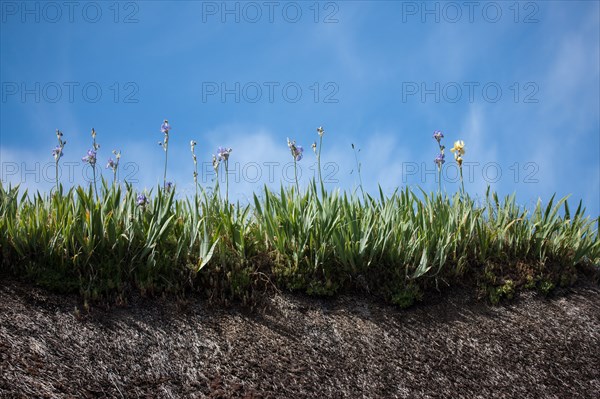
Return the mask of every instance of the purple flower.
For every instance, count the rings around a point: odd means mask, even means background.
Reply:
[[[299,145],[297,145],[295,141],[290,141],[288,137],[288,146],[290,149],[292,155],[296,161],[300,161],[302,159],[303,155],[303,147]]]
[[[82,158],[82,161],[88,163],[93,166],[96,164],[96,151],[92,150],[88,150],[86,156]]]
[[[139,206],[145,207],[148,203],[149,202],[147,197],[143,194],[141,194],[137,196],[136,204]]]
[[[57,146],[52,150],[52,154],[55,160],[58,161],[63,155],[63,149],[61,146]]]
[[[434,164],[435,162],[438,167],[442,167],[440,166],[445,163],[445,154],[441,153],[439,154],[438,154],[434,160]]]
[[[438,130],[436,130],[435,132],[434,130],[433,138],[439,143],[444,136],[442,132]]]
[[[166,191],[170,191],[173,186],[173,183],[171,182],[166,182],[165,185],[165,189]]]
[[[227,161],[232,150],[231,148],[219,147],[218,147],[217,151],[217,155],[219,159],[220,160]]]
[[[296,145],[295,148],[295,152],[294,154],[296,161],[300,161],[302,159],[303,155],[303,147],[299,145]]]
[[[116,165],[115,160],[114,162],[112,158],[109,158],[106,168],[108,169],[109,168],[115,169],[116,167]]]
[[[168,134],[170,129],[171,129],[170,124],[169,126],[168,120],[164,120],[163,124],[161,126],[161,132],[165,134]]]

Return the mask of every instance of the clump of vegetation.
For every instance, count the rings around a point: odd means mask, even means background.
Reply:
[[[199,186],[195,142],[191,141],[195,197],[175,200],[176,187],[167,181],[167,151],[170,126],[166,120],[161,127],[165,139],[160,143],[165,152],[164,184],[153,192],[138,192],[133,186],[115,181],[121,151],[108,165],[114,172],[112,185],[102,180],[98,191],[96,184],[64,190],[59,180],[53,193],[28,195],[17,188],[0,184],[0,247],[1,269],[58,291],[78,292],[87,299],[123,299],[134,290],[150,296],[162,293],[182,295],[190,291],[200,292],[219,302],[240,301],[251,305],[268,289],[298,290],[312,295],[329,296],[345,292],[367,292],[402,307],[410,306],[440,282],[451,283],[474,277],[493,303],[512,297],[520,289],[537,289],[546,294],[556,286],[572,285],[581,266],[598,268],[600,262],[599,219],[588,218],[581,203],[572,214],[566,198],[538,205],[531,211],[516,204],[514,195],[501,199],[489,190],[480,206],[462,188],[454,196],[438,193],[415,192],[406,188],[385,196],[380,188],[378,196],[357,192],[326,191],[320,177],[302,190],[296,179],[294,186],[274,191],[267,188],[254,196],[252,204],[229,203],[227,185],[223,199],[217,183],[211,192]],[[213,159],[216,172],[222,162],[226,170],[232,148],[220,147]],[[466,145],[460,140],[454,143],[455,162],[461,167]],[[303,147],[288,139],[288,147],[296,163],[302,159]],[[440,168],[444,162],[443,134],[435,132],[440,152],[434,161]],[[52,151],[57,165],[63,154],[62,132],[56,133],[60,144]],[[312,145],[319,161],[324,130],[319,128],[319,149]],[[98,149],[93,130],[94,166]]]

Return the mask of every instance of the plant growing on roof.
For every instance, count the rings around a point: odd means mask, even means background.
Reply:
[[[113,173],[113,184],[117,183],[116,182],[117,172],[121,156],[121,151],[113,150],[112,152],[115,156],[115,161],[111,158],[109,158],[106,168],[108,169],[108,168],[112,169]]]
[[[63,150],[67,142],[62,140],[63,134],[58,128],[56,134],[58,142],[58,145],[52,150],[52,154],[55,160],[56,182],[56,186],[57,192],[59,189],[59,172],[58,165],[60,158],[64,155]]]
[[[190,143],[191,150],[193,162],[194,164],[194,170],[193,174],[195,190],[195,199],[197,202],[198,194],[198,183],[197,158],[195,152],[195,147],[198,143],[194,140],[191,140]]]
[[[162,142],[159,141],[158,143],[163,149],[165,153],[164,175],[163,176],[163,188],[166,188],[167,184],[166,176],[167,172],[168,154],[169,133],[171,128],[169,122],[165,119],[161,126],[161,132],[163,133],[164,137]]]
[[[92,148],[88,150],[86,156],[82,157],[82,161],[89,164],[92,168],[93,174],[93,182],[95,195],[98,200],[98,196],[96,180],[96,170],[97,154],[97,150],[101,147],[96,141],[96,132],[93,127],[91,133],[92,139]]]
[[[460,140],[456,141],[455,140],[454,146],[451,150],[454,154],[455,159],[457,163],[459,166],[461,185],[461,191],[464,196],[465,191],[464,188],[463,172],[462,167],[463,159],[462,157],[465,153],[465,146],[464,141]]]
[[[445,153],[444,155],[445,146],[441,144],[441,140],[444,136],[442,132],[438,130],[435,130],[433,136],[433,137],[437,142],[440,150],[439,154],[435,157],[434,162],[437,166],[438,170],[438,190],[441,195],[441,176],[442,166],[445,162]]]
[[[296,187],[298,192],[299,192],[299,188],[297,168],[297,162],[298,162],[302,159],[303,155],[303,147],[299,145],[296,144],[295,140],[291,141],[288,137],[287,141],[288,147],[294,160],[294,168]]]
[[[229,178],[228,169],[228,164],[230,153],[232,152],[232,148],[218,147],[216,156],[213,155],[213,166],[217,172],[217,170],[220,163],[223,162],[225,170],[226,190],[226,200],[228,203],[228,176]],[[217,182],[218,180],[218,173],[217,175]]]

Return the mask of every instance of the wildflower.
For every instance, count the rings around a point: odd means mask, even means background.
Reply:
[[[303,155],[303,147],[299,145],[296,145],[295,148],[295,153],[294,151],[296,161],[300,161],[302,159]]]
[[[106,169],[110,168],[113,172],[113,185],[116,181],[118,168],[121,155],[121,151],[114,150],[111,152],[115,155],[116,161],[111,158],[109,158],[106,168]]]
[[[229,182],[228,161],[229,157],[231,152],[232,152],[232,148],[218,147],[217,152],[217,156],[213,156],[213,169],[214,167],[218,177],[218,169],[220,161],[224,162],[225,171],[226,189],[226,202],[228,202],[228,192]]]
[[[118,167],[121,156],[121,152],[116,150],[114,150],[111,152],[115,155],[116,161],[111,158],[109,158],[106,168],[111,168],[115,173]]]
[[[61,146],[57,146],[52,150],[52,154],[56,162],[57,161],[63,156],[63,147]]]
[[[454,146],[450,151],[454,153],[455,158],[458,162],[458,158],[466,153],[465,152],[464,146],[465,147],[464,141],[460,140],[459,140],[454,143]]]
[[[88,150],[86,156],[82,158],[82,161],[88,163],[92,166],[95,166],[96,162],[96,151],[92,150]]]
[[[55,160],[56,175],[56,186],[57,192],[59,189],[59,171],[58,169],[59,159],[64,155],[63,150],[67,142],[62,140],[63,134],[60,130],[57,129],[56,132],[57,139],[58,141],[58,145],[52,150],[52,154]]]
[[[96,132],[94,128],[92,128],[91,135],[93,139],[93,144],[92,142],[93,150],[96,151],[100,148],[100,145],[96,143]]]
[[[444,136],[442,132],[438,130],[436,130],[435,132],[434,130],[433,138],[436,139],[437,142],[440,143],[441,139],[445,137]]]
[[[168,122],[169,121],[165,119],[163,123],[161,125],[161,131],[164,135],[164,137],[163,142],[159,142],[159,144],[163,149],[165,153],[164,173],[163,176],[163,184],[166,185],[167,166],[168,162],[168,150],[169,132],[171,128]]]
[[[217,150],[217,154],[219,158],[219,160],[227,161],[232,150],[231,148],[219,147]]]
[[[197,158],[195,152],[195,147],[197,144],[197,142],[193,140],[191,140],[190,143],[191,151],[193,159],[194,164],[197,165]],[[195,173],[195,177],[197,174],[198,173]]]
[[[291,142],[289,138],[287,138],[287,143],[292,155],[294,159],[294,172],[297,190],[299,191],[299,186],[297,168],[297,162],[301,160],[303,156],[303,147],[299,145],[297,145],[295,141],[296,140],[292,141]]]
[[[194,140],[191,140],[190,143],[191,151],[193,159],[194,165],[193,177],[194,179],[196,193],[196,197],[195,197],[197,200],[198,192],[198,183],[197,179],[198,175],[197,168],[197,158],[195,152],[195,147],[198,143]]]
[[[169,135],[168,134],[171,128],[169,124],[168,120],[165,119],[162,125],[161,126],[161,132],[165,134],[165,135]]]
[[[213,168],[218,175],[219,162],[219,159],[213,154],[213,158],[212,162]]]
[[[463,141],[459,140],[454,143],[454,147],[451,150],[454,154],[455,159],[459,166],[460,173],[461,187],[461,191],[464,195],[465,191],[464,188],[464,184],[462,168],[463,159],[462,157],[465,153],[465,145]]]
[[[318,152],[317,149],[317,145],[315,141],[312,145],[313,152],[315,153],[317,160],[318,174],[322,189],[324,189],[323,185],[323,181],[321,171],[321,153],[323,145],[322,146],[323,142],[324,129],[322,127],[318,127],[317,130],[319,137]]]
[[[165,185],[165,189],[168,193],[170,191],[173,186],[173,183],[171,182],[166,182]]]
[[[143,194],[141,194],[137,196],[136,204],[139,206],[144,207],[149,203],[148,198]]]
[[[303,155],[303,147],[299,145],[297,145],[295,141],[290,141],[288,137],[287,142],[288,140],[288,147],[290,148],[292,156],[294,157],[295,161],[299,161],[302,159]]]
[[[434,160],[434,164],[435,162],[437,166],[440,167],[445,163],[445,155],[442,151],[442,153],[438,154]]]

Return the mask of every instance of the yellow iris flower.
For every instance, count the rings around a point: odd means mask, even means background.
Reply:
[[[465,141],[459,140],[454,142],[454,147],[449,150],[454,153],[456,154],[454,154],[456,161],[460,157],[465,154],[465,146],[464,142]]]

